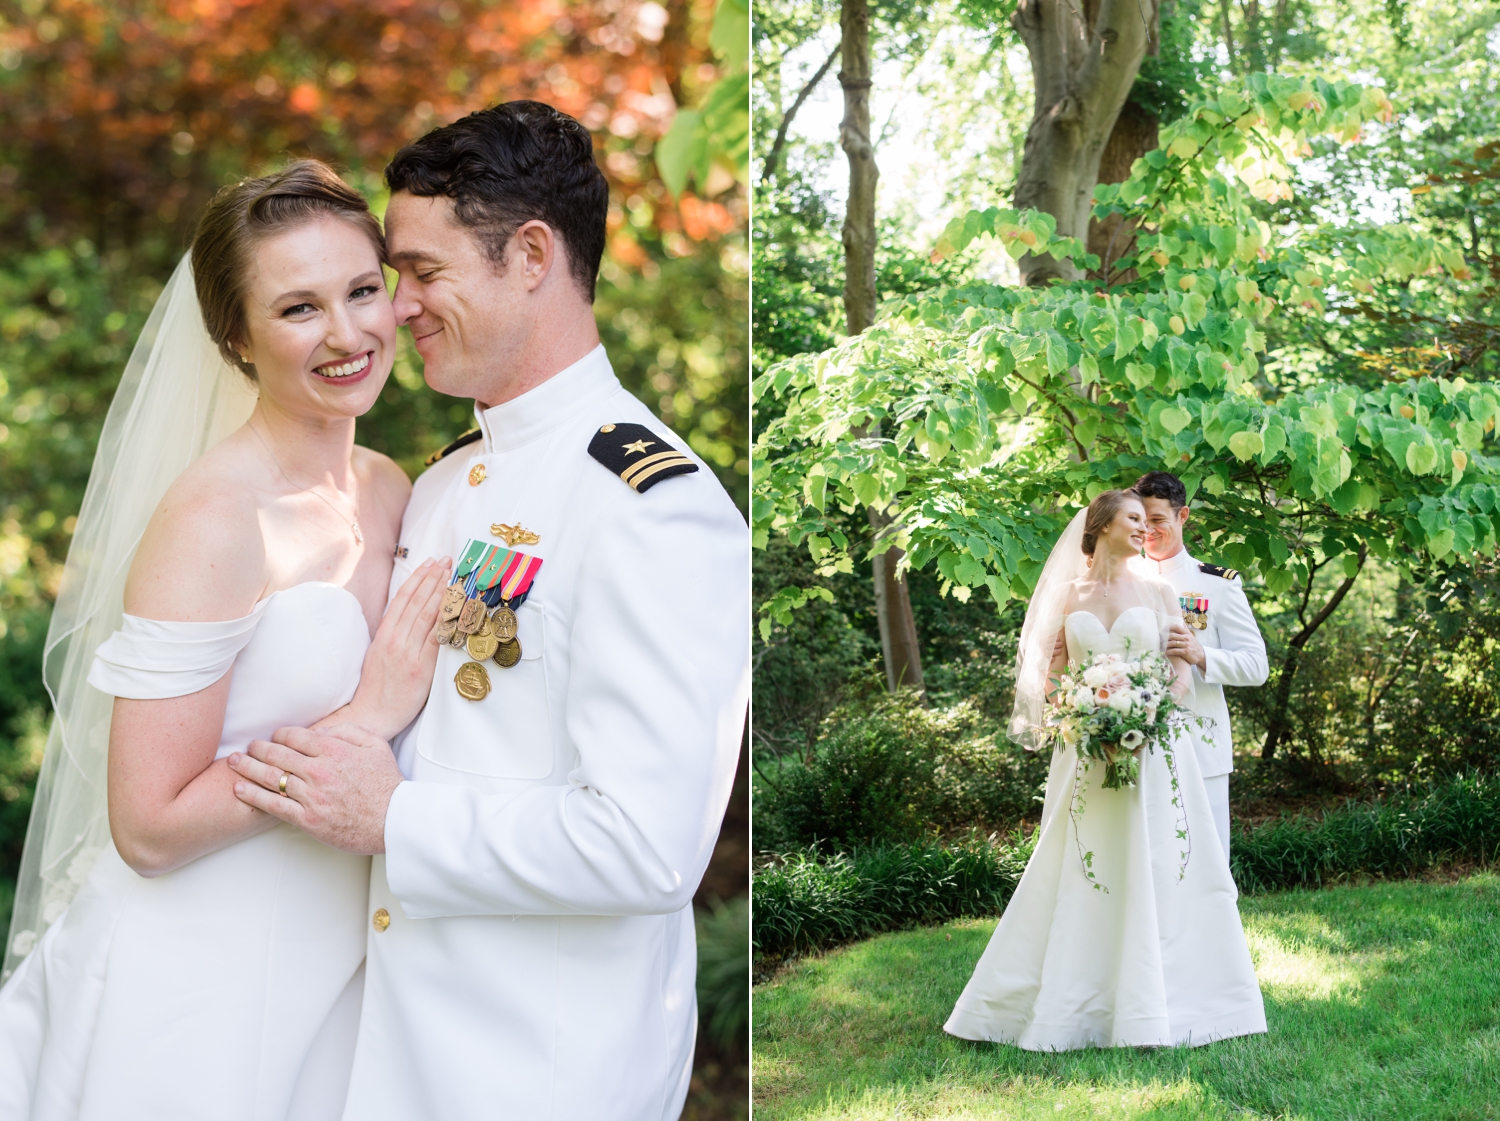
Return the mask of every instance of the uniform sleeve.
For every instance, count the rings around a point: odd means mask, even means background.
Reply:
[[[1210,605],[1216,616],[1216,623],[1220,644],[1218,648],[1204,647],[1205,665],[1202,676],[1205,683],[1232,686],[1259,686],[1267,680],[1269,667],[1264,641],[1242,588],[1238,582],[1226,580],[1218,595],[1218,603]]]
[[[386,820],[386,875],[393,892],[410,918],[474,915],[631,915],[672,913],[689,904],[711,854],[732,784],[749,690],[749,540],[744,522],[710,477],[698,475],[668,482],[642,496],[625,490],[600,524],[579,572],[571,631],[566,726],[579,757],[567,785],[534,787],[516,796],[493,795],[466,786],[408,781],[396,790]]]

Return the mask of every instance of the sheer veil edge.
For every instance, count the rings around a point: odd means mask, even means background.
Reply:
[[[1047,680],[1057,634],[1063,627],[1069,586],[1088,572],[1087,558],[1081,549],[1087,509],[1082,509],[1072,518],[1049,555],[1036,584],[1024,620],[1018,646],[1014,706],[1008,730],[1011,739],[1031,751],[1039,750],[1047,743],[1044,737]]]
[[[257,400],[251,382],[224,360],[203,326],[189,258],[184,256],[161,293],[128,360],[105,421],[68,555],[44,647],[43,676],[54,710],[29,823],[0,982],[7,979],[69,905],[110,840],[107,811],[106,765],[113,699],[85,683],[96,648],[121,625],[125,579],[143,530],[168,487],[196,458],[247,420]]]

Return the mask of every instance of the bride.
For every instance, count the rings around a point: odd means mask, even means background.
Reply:
[[[1039,834],[1028,867],[944,1029],[959,1038],[1013,1043],[1027,1050],[1063,1051],[1088,1047],[1194,1045],[1265,1031],[1263,1005],[1236,906],[1237,893],[1219,844],[1194,751],[1184,730],[1172,745],[1181,803],[1175,806],[1165,745],[1141,752],[1139,782],[1134,788],[1104,790],[1102,764],[1079,770],[1075,749],[1059,743],[1052,759]],[[1181,612],[1169,586],[1134,574],[1129,563],[1143,546],[1146,527],[1144,505],[1128,490],[1103,492],[1071,522],[1043,569],[1022,629],[1011,736],[1031,749],[1042,747],[1048,694],[1069,662],[1083,662],[1096,654],[1165,649],[1166,631]],[[1189,666],[1174,659],[1177,698],[1193,686]],[[1082,853],[1091,853],[1092,880],[1083,866]],[[1055,653],[1060,630],[1067,653]]]
[[[203,212],[191,252],[160,297],[128,365],[105,425],[49,635],[45,671],[56,709],[28,837],[0,1000],[0,1117],[54,1120],[96,1118],[334,1119],[342,1115],[362,994],[369,860],[327,848],[235,798],[226,757],[281,726],[347,720],[389,738],[414,718],[427,695],[437,648],[425,639],[435,623],[447,562],[427,562],[385,608],[397,536],[410,485],[393,461],[353,444],[355,419],[373,406],[393,366],[396,324],[382,274],[383,235],[362,198],[324,164],[303,159],[277,174],[223,189]]]

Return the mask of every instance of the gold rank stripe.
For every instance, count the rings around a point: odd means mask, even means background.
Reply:
[[[679,451],[674,449],[666,452],[654,454],[632,464],[620,473],[620,477],[635,489],[639,483],[669,467],[691,463],[689,459]]]
[[[654,466],[643,473],[637,475],[630,483],[633,489],[640,490],[640,485],[662,473],[680,466],[685,466],[695,470],[697,469],[687,457],[678,457]]]

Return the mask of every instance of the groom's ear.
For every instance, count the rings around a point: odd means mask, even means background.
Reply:
[[[513,235],[512,255],[516,266],[522,270],[520,278],[528,291],[533,291],[543,283],[557,263],[559,248],[556,236],[547,224],[538,220],[533,220],[522,224]]]
[[[1180,508],[1178,517],[1179,525],[1185,526],[1189,518],[1190,509],[1186,504]]]

